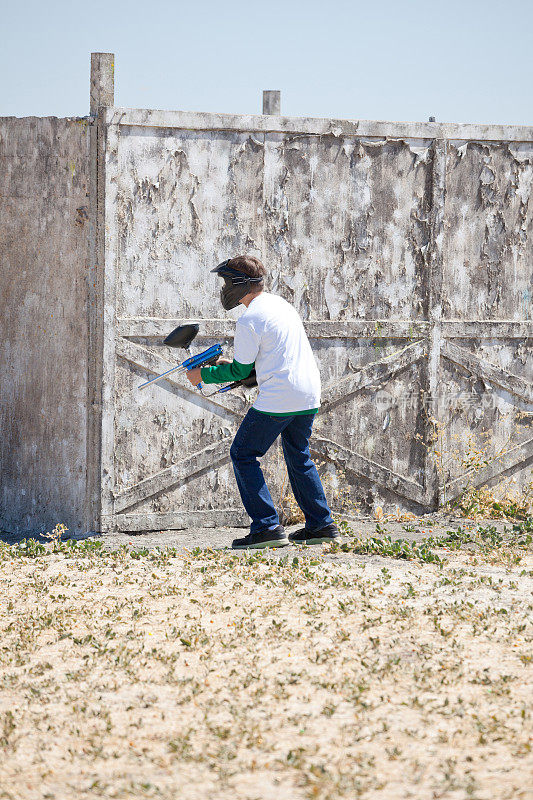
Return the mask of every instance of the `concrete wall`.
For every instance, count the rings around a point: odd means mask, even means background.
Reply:
[[[87,373],[89,178],[89,131],[85,121],[51,118],[0,118],[0,482],[0,529],[15,532],[37,532],[52,528],[58,522],[66,524],[73,533],[83,530],[87,523],[86,486]]]
[[[201,321],[198,349],[219,340],[230,354],[236,311],[225,315],[218,301],[218,283],[208,270],[222,259],[242,251],[260,255],[270,270],[269,286],[294,304],[301,314],[322,372],[323,404],[315,426],[314,451],[329,477],[329,491],[347,486],[350,504],[422,511],[459,492],[466,482],[495,484],[514,476],[519,486],[530,479],[533,456],[532,420],[533,129],[524,128],[254,117],[104,108],[112,95],[91,94],[95,123],[65,119],[0,119],[0,263],[1,267],[0,526],[14,532],[37,532],[63,521],[73,533],[95,528],[131,530],[244,523],[228,457],[229,444],[251,398],[240,392],[205,398],[179,376],[139,394],[138,383],[174,363],[177,355],[162,346],[162,338],[181,321]],[[488,465],[469,474],[468,440],[488,434]],[[283,488],[283,463],[277,449],[264,462],[276,498]],[[453,455],[442,470],[434,445],[437,418],[443,432],[436,448]],[[332,505],[341,511],[342,491]]]
[[[309,331],[322,374],[324,410],[339,380],[357,368],[394,355],[399,341],[383,340],[379,345],[346,329],[354,320],[388,318],[410,320],[422,312],[424,298],[422,249],[427,242],[427,225],[421,220],[429,203],[432,163],[430,143],[421,148],[416,141],[365,142],[349,137],[216,130],[197,131],[123,127],[117,142],[116,203],[106,220],[117,239],[114,292],[117,318],[171,319],[175,317],[215,321],[224,327],[227,352],[231,355],[233,326],[220,305],[218,282],[208,269],[233,253],[248,252],[261,256],[270,271],[268,286],[294,304],[304,320],[322,325],[318,332]],[[240,505],[228,457],[228,445],[247,406],[230,395],[202,403],[181,381],[169,391],[159,386],[142,393],[134,391],[140,375],[121,355],[106,380],[113,398],[108,423],[114,422],[113,460],[107,471],[115,477],[112,490],[114,497],[180,463],[180,453],[190,453],[189,476],[171,474],[171,482],[162,493],[160,475],[156,492],[129,507],[126,526],[146,523],[155,527],[163,515],[201,515],[203,524],[215,524],[222,511]],[[316,423],[316,436],[342,445],[395,474],[423,479],[425,450],[414,438],[421,404],[393,411],[396,436],[383,435],[381,413],[369,393],[348,390],[329,413],[322,413]],[[361,500],[371,491],[377,503],[401,502],[374,481],[341,474],[340,479]],[[283,459],[276,449],[265,461],[273,496],[279,496],[284,479]],[[402,393],[419,375],[415,363],[394,381],[394,393]],[[143,344],[164,354],[159,340],[148,337]],[[205,448],[215,448],[207,465],[204,455]],[[201,338],[196,346],[207,347],[213,339]]]

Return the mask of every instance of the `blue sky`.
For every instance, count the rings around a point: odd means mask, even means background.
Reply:
[[[0,51],[0,116],[67,116],[88,114],[90,51],[115,52],[115,104],[120,106],[260,114],[263,88],[282,90],[282,112],[286,115],[391,120],[425,120],[432,114],[438,121],[524,124],[533,126],[533,0],[420,2],[416,0],[371,0],[348,2],[341,0],[270,0],[262,3],[240,0],[175,0],[138,0],[80,3],[62,0],[0,0],[3,35]]]

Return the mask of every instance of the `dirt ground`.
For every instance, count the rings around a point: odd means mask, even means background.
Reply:
[[[104,548],[96,540],[23,552],[19,544],[0,547],[0,798],[15,800],[89,798],[153,798],[199,800],[284,800],[350,798],[436,798],[494,800],[533,798],[533,554],[530,545],[515,537],[502,545],[496,534],[511,530],[509,525],[484,521],[477,542],[430,547],[441,561],[407,560],[362,553],[355,539],[377,533],[369,520],[346,535],[345,549],[321,547],[242,553],[222,549],[239,530],[106,537]],[[415,540],[469,527],[465,522],[426,519],[413,525],[385,524],[378,534]]]

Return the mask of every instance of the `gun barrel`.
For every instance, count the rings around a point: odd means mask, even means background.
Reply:
[[[237,381],[236,381],[219,389],[216,393],[224,393],[233,389],[239,386],[241,382]]]
[[[202,366],[208,362],[213,360],[222,354],[222,346],[218,342],[199,354],[190,357],[178,365],[173,367],[161,374],[156,376],[140,385],[138,388],[142,389],[163,379],[169,375],[178,372],[184,372]]]
[[[187,368],[182,364],[170,369],[159,375],[147,381],[137,388],[142,389],[160,380],[173,373],[178,372],[184,372]]]

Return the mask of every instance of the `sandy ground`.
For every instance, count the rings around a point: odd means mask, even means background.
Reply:
[[[181,534],[128,537],[107,537],[105,549],[42,555],[35,558],[18,557],[7,547],[0,551],[1,602],[0,607],[0,797],[15,800],[89,798],[186,798],[190,800],[298,800],[302,798],[436,798],[494,800],[533,798],[533,625],[533,553],[528,549],[438,551],[445,561],[439,565],[311,548],[247,554],[215,549],[187,551]],[[187,545],[228,544],[235,531],[189,533]],[[416,538],[430,532],[427,521],[402,534]],[[173,550],[148,549],[155,544],[174,546]]]

